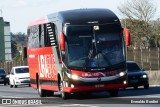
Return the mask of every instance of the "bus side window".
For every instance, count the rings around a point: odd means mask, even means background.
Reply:
[[[39,27],[39,33],[38,31],[39,41],[39,47],[41,47],[41,25],[37,26]]]
[[[28,41],[28,47],[32,48],[31,47],[31,39],[30,41],[31,37],[31,28],[29,26],[27,31]]]
[[[40,28],[39,33],[40,37],[39,35],[40,39],[39,37],[40,41],[39,39],[40,43],[40,47],[45,47],[44,36],[45,35],[44,32],[44,25],[43,24],[39,26],[39,30]]]
[[[28,41],[30,49],[31,48],[38,48],[39,46],[39,33],[38,26],[34,26],[30,27],[29,37]]]

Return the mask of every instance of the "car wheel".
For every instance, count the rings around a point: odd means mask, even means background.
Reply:
[[[138,90],[138,86],[134,86],[135,91],[137,88]]]
[[[15,84],[15,80],[13,83],[14,83],[14,88],[17,88],[17,85]]]
[[[13,88],[13,85],[10,84],[10,88]]]
[[[148,89],[149,88],[149,84],[143,86],[145,87],[143,88]]]
[[[4,85],[7,85],[6,81],[5,83],[4,81]]]
[[[30,87],[31,87],[31,84],[27,85]]]

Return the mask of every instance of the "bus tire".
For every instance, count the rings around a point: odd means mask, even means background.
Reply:
[[[40,97],[46,97],[46,90],[41,89],[40,84],[40,80],[38,78],[38,93]]]
[[[70,94],[71,93],[64,92],[62,88],[63,86],[63,82],[61,80],[59,87],[61,94],[62,99],[66,100],[67,99],[69,98]]]
[[[47,90],[46,92],[46,96],[49,97],[53,97],[54,95],[54,91]]]
[[[120,90],[117,89],[115,90],[110,90],[109,92],[111,97],[115,97],[118,96],[118,91]]]
[[[62,99],[65,99],[63,100],[68,99],[70,94],[66,92],[62,91],[61,94]]]

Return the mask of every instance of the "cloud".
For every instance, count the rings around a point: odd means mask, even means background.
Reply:
[[[15,0],[13,6],[13,7],[17,7],[26,6],[27,5],[27,1],[25,0]]]
[[[18,0],[18,4],[21,5],[26,5],[28,3],[24,0]]]

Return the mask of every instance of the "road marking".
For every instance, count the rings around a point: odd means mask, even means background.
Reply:
[[[98,106],[89,105],[79,104],[66,104],[68,105],[64,104],[66,105],[59,105],[63,107],[69,106],[68,107],[74,106],[72,107],[100,107]]]
[[[150,85],[148,86],[155,87],[160,87],[160,85]]]
[[[144,95],[145,97],[154,98],[160,98],[160,95]]]
[[[19,97],[7,96],[1,96],[1,98],[25,98],[23,97]]]

